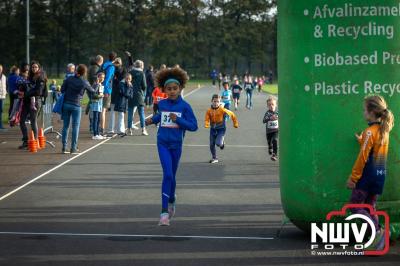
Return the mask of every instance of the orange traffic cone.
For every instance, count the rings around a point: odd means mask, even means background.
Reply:
[[[45,148],[46,144],[46,136],[45,138],[43,128],[40,128],[39,131],[38,139],[38,143],[41,149]]]
[[[35,140],[33,131],[31,130],[29,135],[28,146],[28,150],[33,153],[36,153],[38,148],[37,145],[37,141]]]

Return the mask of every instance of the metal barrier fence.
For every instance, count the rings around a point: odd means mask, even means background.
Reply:
[[[45,135],[52,134],[56,134],[57,139],[61,137],[60,133],[54,129],[53,120],[53,111],[52,113],[54,103],[56,102],[53,102],[52,92],[48,90],[48,97],[46,98],[44,103],[42,102],[41,108],[39,112],[39,116],[41,117],[41,126],[43,129]],[[46,142],[54,148],[55,146],[54,142],[50,141]]]

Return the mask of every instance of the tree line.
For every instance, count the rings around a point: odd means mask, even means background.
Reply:
[[[132,52],[134,58],[142,59],[148,64],[158,66],[162,64],[172,65],[179,64],[195,77],[205,77],[213,69],[233,74],[241,74],[247,71],[257,74],[264,74],[270,71],[276,72],[276,41],[277,37],[276,0],[85,0],[30,0],[31,24],[31,59],[39,60],[50,75],[60,75],[64,72],[66,63],[88,63],[89,58],[97,54],[107,55],[111,51],[116,51],[121,57],[125,50]],[[0,4],[0,63],[6,66],[23,63],[26,55],[26,0],[2,0]]]

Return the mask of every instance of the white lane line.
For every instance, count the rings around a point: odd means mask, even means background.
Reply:
[[[106,145],[125,146],[155,146],[158,144],[152,143],[106,143]],[[268,146],[258,145],[229,145],[228,143],[227,147],[240,148],[268,148]],[[209,145],[203,144],[185,144],[182,146],[189,147],[209,147]]]
[[[15,232],[12,231],[8,232],[0,232],[0,235],[14,235],[45,236],[64,236],[87,237],[124,237],[129,238],[127,237],[139,238],[143,237],[148,238],[180,238],[203,239],[218,239],[239,240],[273,240],[273,237],[250,237],[252,236],[247,237],[227,236],[209,236],[187,235],[188,236],[182,235],[151,235],[129,234],[108,234],[86,233],[72,233],[50,232]]]
[[[86,153],[92,150],[110,140],[111,139],[106,139],[86,150],[82,152],[67,160],[56,166],[45,172],[33,179],[24,184],[9,192],[1,197],[0,196],[0,201],[1,201],[12,195],[20,190],[24,188],[30,184],[38,180],[48,174],[56,170],[66,164],[72,161]]]
[[[4,195],[0,197],[0,201],[1,201],[5,199],[34,182],[40,179],[50,173],[56,170],[66,164],[72,161],[86,153],[105,143],[111,139],[111,138],[104,140],[94,146],[91,147],[77,155],[65,161],[45,172],[13,190]],[[188,94],[184,96],[187,97],[204,87],[200,87],[188,93]],[[137,125],[141,122],[139,121],[133,125]],[[148,116],[146,118],[152,117],[152,114]]]

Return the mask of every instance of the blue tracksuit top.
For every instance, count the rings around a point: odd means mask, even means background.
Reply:
[[[154,124],[160,123],[157,135],[157,140],[158,144],[162,144],[170,149],[178,148],[182,146],[184,135],[186,130],[191,131],[195,131],[198,129],[197,120],[190,105],[179,96],[176,100],[167,99],[160,101],[158,105],[159,113],[153,116],[152,120]],[[169,118],[169,112],[175,112],[178,116],[174,124]]]
[[[102,66],[100,70],[105,72],[105,79],[103,83],[104,85],[104,94],[108,94],[111,95],[112,91],[112,84],[115,71],[115,67],[111,61],[106,61]]]

